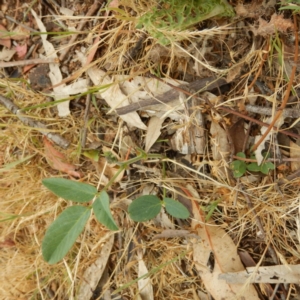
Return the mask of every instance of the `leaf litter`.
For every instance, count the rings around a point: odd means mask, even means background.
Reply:
[[[298,296],[297,270],[299,258],[299,138],[297,127],[298,118],[283,111],[298,110],[298,70],[295,44],[299,38],[294,35],[300,23],[288,9],[281,10],[274,0],[246,3],[229,2],[235,11],[235,16],[209,19],[180,30],[171,24],[167,35],[150,25],[137,27],[139,17],[157,5],[156,1],[140,2],[119,0],[111,2],[108,6],[100,1],[87,1],[83,4],[67,1],[42,5],[46,19],[34,2],[10,4],[2,12],[6,19],[1,28],[1,59],[11,63],[1,69],[1,95],[11,100],[16,110],[9,111],[1,101],[1,202],[0,209],[1,223],[0,249],[2,257],[0,279],[2,283],[0,299],[26,299],[34,297],[41,299],[98,299],[116,294],[126,299],[185,299],[209,297],[216,299],[264,299],[278,297],[285,299]],[[108,192],[113,216],[120,230],[113,235],[92,216],[83,234],[76,239],[75,245],[64,261],[50,266],[44,262],[41,253],[41,244],[45,231],[69,203],[54,196],[43,187],[41,181],[46,177],[75,177],[98,188],[111,178],[118,168],[117,164],[107,163],[102,153],[109,151],[121,161],[137,155],[137,147],[151,153],[164,153],[167,158],[164,163],[147,161],[131,166],[121,174]],[[126,209],[132,200],[145,193],[178,200],[192,212],[192,218],[184,221],[172,218],[164,211],[156,219],[138,224],[129,219]],[[49,63],[51,86],[36,90],[19,63],[31,59],[38,63],[54,57],[57,61]],[[258,165],[264,158],[264,151],[269,154],[268,159],[276,168],[266,173],[246,171],[240,179],[234,178],[230,165],[240,151],[247,164],[256,153]],[[43,137],[46,127],[70,142],[55,146]],[[255,265],[247,266],[237,250],[248,253]],[[82,153],[98,151],[97,171],[94,161]],[[25,112],[34,122],[21,123],[20,112]],[[80,142],[83,126],[88,134],[83,150]],[[87,94],[92,94],[90,109],[84,113]],[[198,90],[192,82],[203,79],[205,84]],[[162,10],[168,9],[168,4],[162,0]],[[262,134],[269,131],[263,141],[258,144]],[[26,8],[27,19],[20,13]],[[275,110],[279,107],[282,112],[281,117]],[[268,130],[261,130],[262,121]],[[289,137],[283,143],[281,136]],[[258,271],[264,276],[257,279]]]

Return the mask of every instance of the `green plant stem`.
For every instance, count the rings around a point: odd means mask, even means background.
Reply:
[[[160,159],[164,158],[164,156],[160,154],[148,154],[145,152],[141,150],[141,154],[135,157],[123,162],[117,162],[117,165],[120,165],[120,167],[113,177],[112,177],[104,188],[104,190],[107,190],[114,182],[121,172],[127,168],[130,164],[138,162],[139,160],[152,159]]]
[[[166,162],[162,161],[162,178],[165,179],[166,173],[165,163]],[[167,197],[166,196],[166,189],[167,188],[163,187],[163,198]]]

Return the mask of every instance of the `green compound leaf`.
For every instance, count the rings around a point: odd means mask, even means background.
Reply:
[[[262,173],[267,175],[269,172],[269,170],[274,170],[275,168],[274,164],[271,162],[265,162],[267,163],[263,163],[260,167],[260,170]]]
[[[42,244],[42,253],[45,260],[50,264],[54,264],[61,260],[67,253],[73,245],[80,234],[83,230],[87,221],[89,218],[91,210],[89,207],[77,206],[72,206],[64,210],[58,217],[50,226],[47,230],[44,238]]]
[[[93,186],[83,183],[65,179],[63,178],[47,178],[42,181],[43,185],[45,186],[56,195],[63,198],[67,200],[71,200],[77,202],[87,202],[93,199],[98,190]]]
[[[118,227],[115,222],[113,218],[110,210],[110,206],[109,197],[106,191],[101,191],[100,195],[96,198],[92,206],[96,217],[99,222],[107,227],[108,229],[113,230],[118,230]]]
[[[187,219],[189,216],[190,215],[188,209],[181,203],[171,198],[164,198],[163,201],[164,202],[166,211],[171,215],[176,218],[185,219]]]
[[[249,163],[251,164],[247,165],[247,169],[250,171],[255,172],[259,172],[260,170],[260,165],[259,167],[257,163]]]
[[[128,210],[130,216],[133,221],[139,222],[143,222],[149,220],[153,218],[159,213],[161,209],[162,203],[159,198],[153,195],[145,195],[136,199],[129,205]]]
[[[233,170],[233,174],[235,178],[236,178],[240,177],[244,175],[246,171],[246,163],[244,161],[236,160],[231,163],[231,167]]]

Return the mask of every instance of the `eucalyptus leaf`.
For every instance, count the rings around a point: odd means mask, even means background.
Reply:
[[[63,198],[67,200],[71,200],[77,202],[87,202],[92,200],[97,192],[97,190],[95,187],[88,184],[62,178],[47,178],[42,180],[43,185],[45,186],[56,195]]]
[[[92,206],[93,206],[93,210],[96,217],[99,222],[107,227],[108,229],[113,230],[118,230],[118,227],[115,222],[113,218],[110,210],[110,206],[109,197],[106,191],[102,191],[99,195],[95,200]]]
[[[175,218],[186,219],[188,218],[190,214],[187,208],[181,203],[171,198],[164,198],[163,201],[164,202],[166,211]]]
[[[42,254],[45,260],[50,264],[54,264],[61,260],[67,253],[73,245],[80,234],[83,230],[87,221],[89,218],[91,210],[89,207],[79,206],[72,206],[64,210],[58,217],[50,226],[47,230],[42,243]]]
[[[145,195],[136,199],[129,205],[128,210],[131,219],[137,222],[141,222],[149,220],[153,218],[159,213],[161,209],[162,203],[159,198],[153,195]]]

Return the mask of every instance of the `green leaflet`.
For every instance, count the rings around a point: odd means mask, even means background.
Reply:
[[[163,201],[164,202],[166,211],[175,218],[186,219],[189,217],[189,212],[185,206],[181,203],[171,198],[164,198]]]
[[[118,230],[118,227],[115,222],[113,218],[110,209],[109,195],[103,190],[100,194],[95,200],[93,204],[93,210],[96,217],[98,221],[104,225],[109,229],[112,230]]]
[[[137,222],[143,222],[149,220],[153,218],[160,212],[162,204],[161,200],[157,197],[153,195],[145,195],[136,199],[129,205],[128,209],[131,219]]]
[[[64,210],[58,217],[50,226],[47,230],[44,238],[42,244],[42,253],[45,260],[50,264],[54,264],[61,260],[67,253],[73,245],[80,234],[83,230],[88,219],[90,215],[91,209],[87,207],[79,206],[72,206]]]
[[[43,185],[45,186],[56,195],[63,198],[67,200],[71,200],[77,202],[86,202],[91,201],[97,192],[97,189],[91,185],[62,178],[47,178],[42,181]]]

